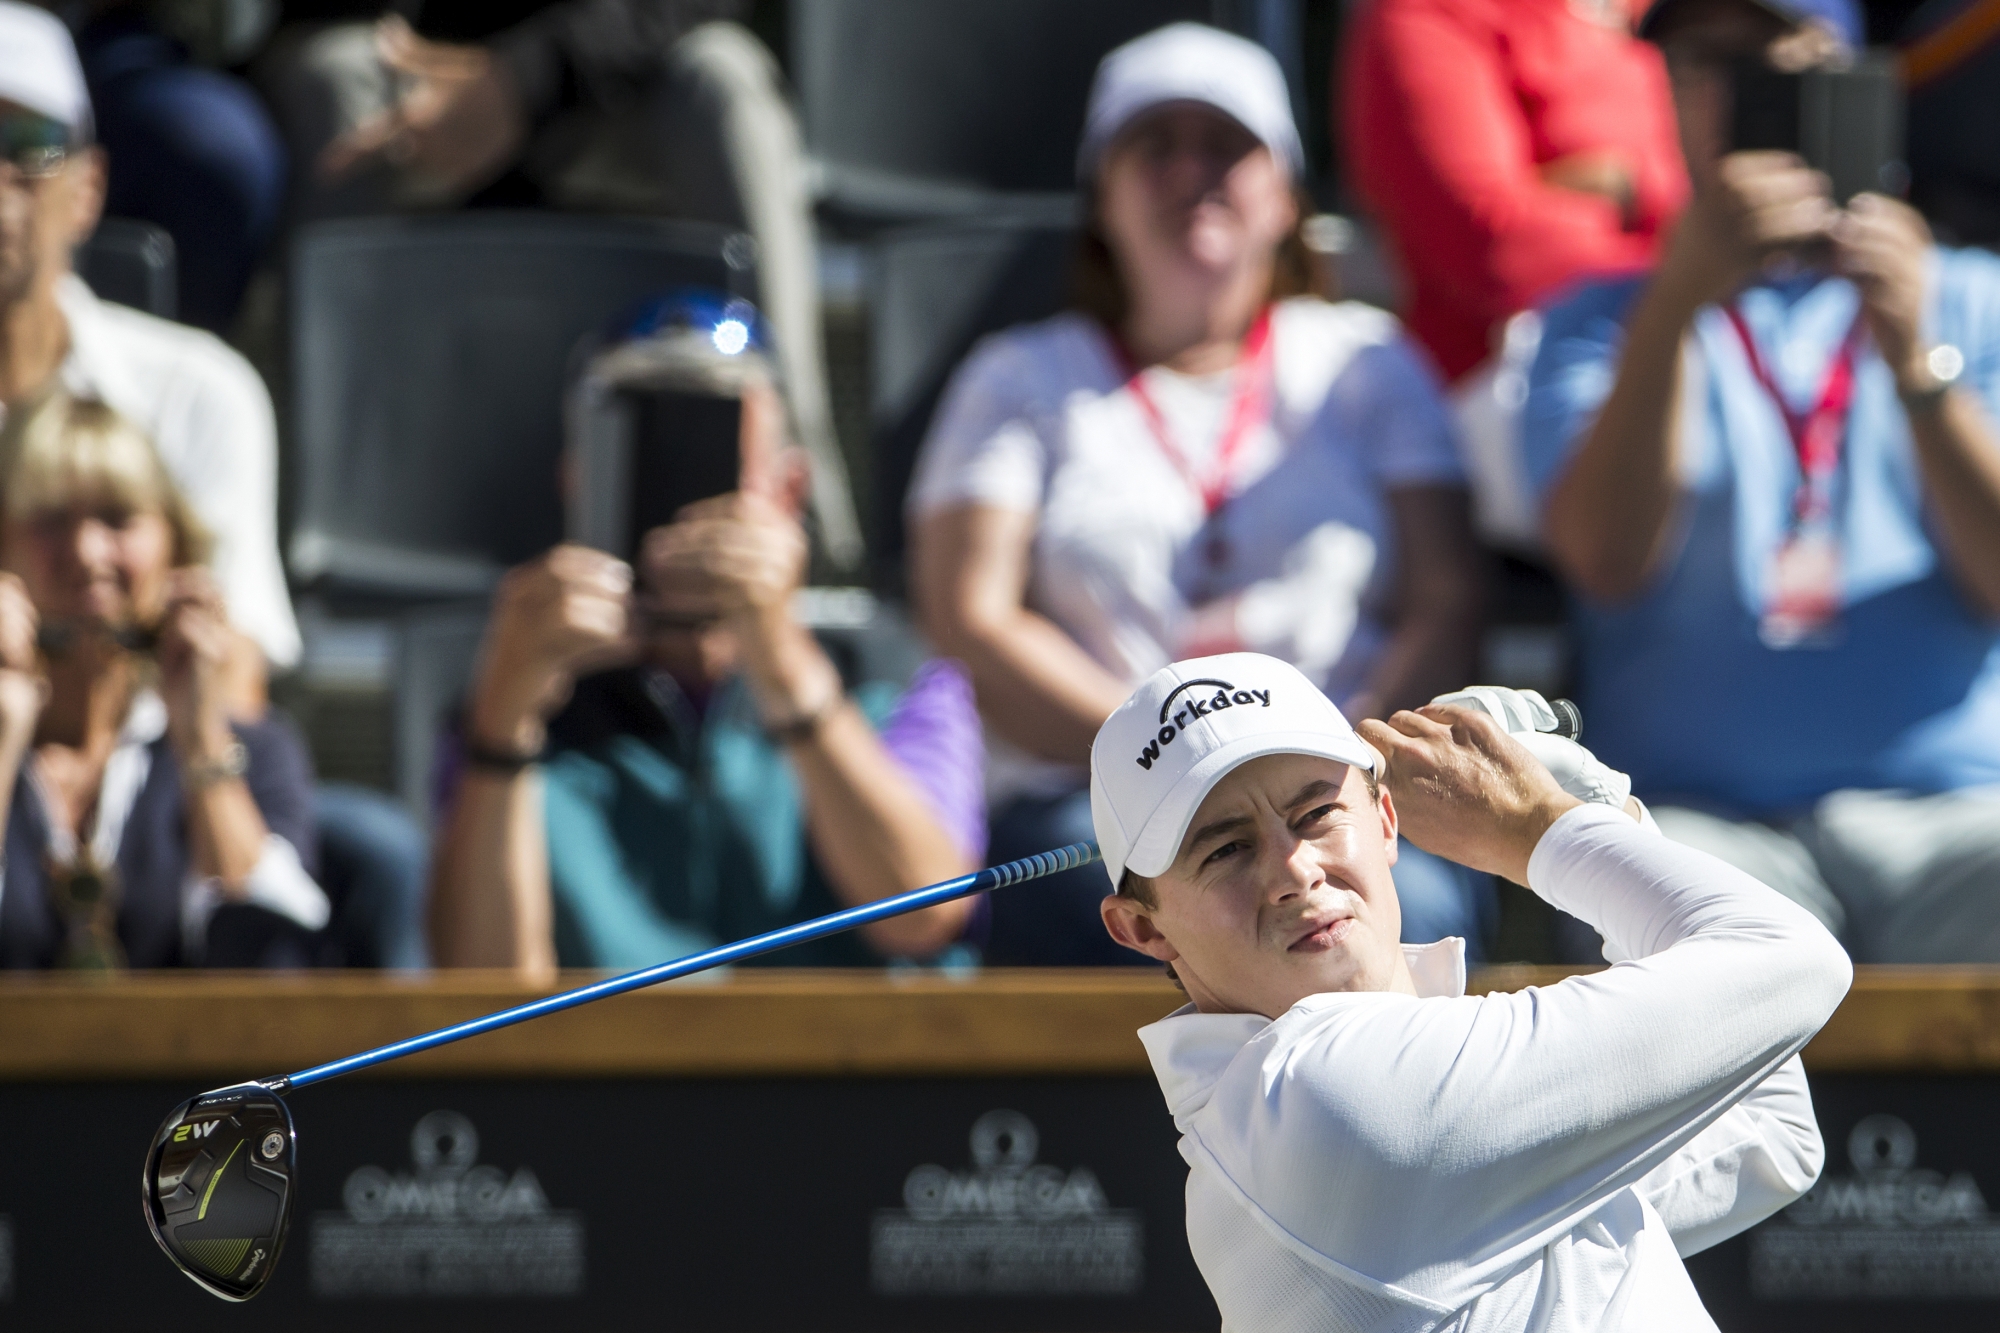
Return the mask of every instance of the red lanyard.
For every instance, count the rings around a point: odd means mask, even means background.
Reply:
[[[1829,365],[1814,406],[1803,414],[1792,409],[1762,357],[1746,320],[1734,304],[1722,307],[1744,349],[1751,372],[1780,411],[1798,459],[1802,482],[1793,500],[1793,524],[1830,517],[1833,479],[1839,469],[1853,395],[1856,360],[1865,322],[1858,312]]]
[[[1126,386],[1164,455],[1202,499],[1207,513],[1213,515],[1228,499],[1235,458],[1254,429],[1268,419],[1270,404],[1271,312],[1267,306],[1247,331],[1238,364],[1232,401],[1212,463],[1205,476],[1198,473],[1187,456],[1175,445],[1166,421],[1141,379],[1141,371],[1128,349],[1114,335],[1111,340],[1114,355],[1126,379]]]

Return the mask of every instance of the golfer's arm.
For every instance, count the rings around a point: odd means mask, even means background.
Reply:
[[[1506,1047],[1484,1080],[1497,1097],[1517,1103],[1542,1135],[1548,1168],[1563,1174],[1593,1160],[1624,1183],[1656,1166],[1759,1085],[1806,1043],[1838,1006],[1851,980],[1851,964],[1837,942],[1805,911],[1736,868],[1636,825],[1622,812],[1589,804],[1565,813],[1543,837],[1528,865],[1529,887],[1551,903],[1599,929],[1614,967],[1523,995],[1500,997],[1492,1016],[1511,1028]]]
[[[1002,738],[1030,754],[1056,761],[1085,765],[1096,731],[1130,691],[1056,625],[1024,605],[1036,516],[985,505],[966,505],[931,513],[916,525],[909,568],[910,582],[923,627],[942,655],[959,659],[971,672],[983,717]]]
[[[809,839],[816,857],[844,905],[857,905],[968,873],[974,867],[933,812],[929,800],[894,759],[858,708],[843,701],[811,733],[788,746],[802,786]],[[865,927],[861,933],[874,949],[886,955],[923,957],[937,952],[961,936],[973,902],[962,899]]]
[[[533,765],[511,774],[470,767],[463,776],[434,858],[431,887],[430,926],[434,955],[442,966],[512,968],[540,984],[552,978],[556,969],[552,907],[540,772]]]
[[[1824,1149],[1800,1058],[1795,1054],[1675,1154],[1644,1177],[1637,1188],[1661,1216],[1682,1257],[1697,1253],[1745,1230],[1801,1197],[1817,1178],[1824,1161]]]
[[[1663,270],[1639,297],[1628,322],[1614,386],[1580,446],[1547,496],[1542,534],[1567,581],[1592,598],[1613,602],[1636,594],[1665,556],[1677,491],[1675,443],[1680,431],[1680,390],[1685,336],[1699,305]]]

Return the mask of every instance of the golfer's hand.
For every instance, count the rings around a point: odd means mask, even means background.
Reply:
[[[441,43],[419,37],[401,17],[392,15],[378,23],[376,37],[379,56],[403,89],[394,106],[331,142],[322,153],[317,168],[324,179],[338,180],[377,161],[392,166],[441,199],[463,198],[498,177],[519,153],[527,134],[527,118],[518,89],[506,65],[484,46]]]
[[[1386,761],[1381,778],[1398,812],[1401,834],[1421,848],[1465,865],[1525,884],[1529,857],[1551,823],[1582,802],[1562,791],[1548,769],[1483,710],[1455,705],[1430,705],[1416,711],[1398,711],[1386,721],[1365,720],[1358,730]]]
[[[584,546],[564,545],[507,573],[497,591],[468,716],[469,739],[488,750],[525,754],[538,752],[544,741],[544,722],[566,701],[577,676],[630,660],[637,652],[629,631],[632,572],[622,560]]]
[[[33,737],[35,726],[48,694],[47,682],[41,671],[37,653],[38,614],[20,578],[10,573],[0,573],[0,752],[17,755],[24,750]]]

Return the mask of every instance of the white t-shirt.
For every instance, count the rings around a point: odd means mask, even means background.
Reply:
[[[1234,458],[1228,500],[1211,519],[1195,486],[1163,450],[1131,392],[1101,324],[1074,312],[982,340],[952,380],[920,456],[907,505],[913,520],[964,504],[1036,514],[1026,606],[1053,621],[1115,676],[1135,683],[1169,662],[1196,653],[1254,650],[1292,661],[1340,702],[1363,684],[1388,635],[1397,556],[1386,492],[1408,485],[1464,484],[1461,464],[1438,384],[1393,317],[1371,306],[1305,298],[1283,301],[1273,312],[1271,417],[1244,440]],[[1141,373],[1144,385],[1195,474],[1206,475],[1227,426],[1236,389],[1235,371],[1192,378],[1156,366]],[[997,803],[1023,793],[1056,794],[1083,786],[1083,769],[1034,760],[989,736],[989,798]]]
[[[62,281],[57,298],[69,327],[70,350],[60,372],[64,387],[73,395],[100,400],[133,421],[151,437],[166,467],[215,541],[210,567],[223,592],[232,624],[258,644],[273,667],[289,667],[300,659],[300,637],[276,544],[277,454],[273,408],[262,380],[244,358],[209,333],[100,300],[73,274]]]

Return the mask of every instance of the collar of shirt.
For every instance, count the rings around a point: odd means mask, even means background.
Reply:
[[[1203,1014],[1190,1004],[1138,1031],[1172,1113],[1178,1118],[1201,1110],[1214,1085],[1242,1049],[1273,1023],[1259,1014]],[[1402,946],[1419,999],[1461,997],[1466,993],[1467,975],[1464,942],[1460,937],[1449,937],[1430,944]],[[1340,992],[1308,996],[1292,1010],[1343,1002],[1359,992]]]
[[[121,360],[107,344],[100,301],[78,274],[70,273],[59,280],[56,291],[57,303],[68,326],[69,347],[59,372],[64,386],[71,394],[99,399],[117,406],[133,401],[137,387],[128,384]]]

